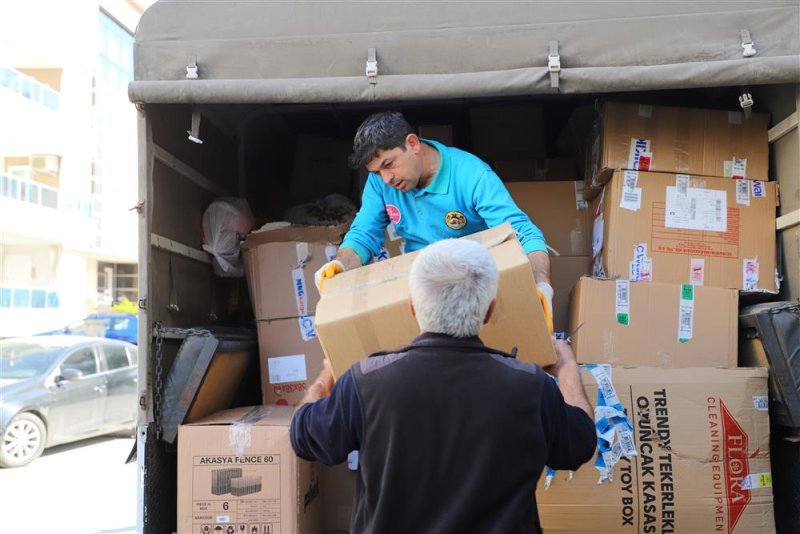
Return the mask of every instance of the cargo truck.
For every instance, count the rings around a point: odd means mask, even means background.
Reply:
[[[176,531],[176,447],[159,440],[163,383],[181,340],[162,333],[210,325],[250,327],[252,319],[244,278],[218,278],[202,245],[201,218],[208,205],[218,197],[245,197],[260,220],[280,220],[286,207],[332,193],[344,194],[357,203],[364,177],[348,171],[343,160],[327,157],[318,149],[297,157],[299,145],[318,138],[335,139],[346,147],[360,121],[371,111],[399,108],[416,125],[449,125],[453,144],[476,152],[477,109],[537,104],[545,135],[535,157],[565,155],[575,158],[580,111],[602,98],[644,103],[769,113],[770,179],[780,184],[781,200],[777,221],[779,293],[768,297],[784,301],[800,298],[800,137],[797,126],[800,109],[800,8],[797,0],[682,2],[641,1],[637,2],[221,2],[161,0],[146,10],[135,33],[135,77],[128,94],[138,111],[139,187],[139,358],[138,532],[165,533]],[[776,428],[772,437],[776,525],[785,532],[800,532],[799,443],[783,439],[786,431]],[[314,183],[295,182],[296,167],[317,161],[322,170]],[[526,136],[525,117],[508,113],[502,118],[514,132],[507,140]]]

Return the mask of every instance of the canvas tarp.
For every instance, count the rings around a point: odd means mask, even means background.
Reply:
[[[567,93],[588,93],[800,82],[800,0],[666,2],[659,0],[600,2],[581,1],[451,2],[225,1],[160,0],[143,15],[135,36],[135,81],[128,86],[131,101],[150,103],[249,103],[358,102]],[[547,59],[554,41],[560,61],[557,89],[553,87]],[[375,49],[377,76],[368,78],[366,70],[369,49]],[[752,38],[755,54],[745,58],[742,42]],[[187,66],[196,60],[198,79],[186,79]]]

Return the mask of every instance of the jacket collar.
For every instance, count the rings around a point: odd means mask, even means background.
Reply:
[[[423,332],[412,341],[409,347],[422,347],[435,345],[438,346],[445,344],[454,348],[462,348],[467,349],[474,348],[480,350],[486,350],[486,347],[479,337],[475,336],[464,338],[457,338],[446,334],[426,332]]]

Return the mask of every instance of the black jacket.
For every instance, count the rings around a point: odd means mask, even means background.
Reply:
[[[292,422],[291,437],[295,452],[302,458],[335,465],[344,461],[351,450],[360,450],[360,465],[351,525],[351,533],[413,532],[418,533],[539,533],[534,491],[545,464],[555,469],[575,469],[591,458],[597,441],[593,422],[583,411],[565,403],[554,381],[536,365],[526,364],[484,346],[478,338],[460,339],[434,334],[423,334],[407,347],[392,353],[382,353],[356,363],[339,379],[330,397],[298,409]]]

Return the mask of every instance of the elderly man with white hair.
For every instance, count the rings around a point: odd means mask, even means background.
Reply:
[[[555,340],[557,363],[547,369],[558,378],[558,384],[537,365],[519,362],[511,356],[485,346],[477,335],[494,310],[498,279],[497,267],[491,254],[475,241],[450,239],[431,244],[418,255],[409,274],[410,308],[423,332],[407,347],[375,354],[353,365],[334,385],[329,369],[322,372],[296,411],[291,426],[291,442],[297,456],[331,465],[343,462],[351,451],[360,450],[360,462],[350,532],[481,533],[540,533],[534,489],[544,467],[575,470],[592,457],[596,442],[594,425],[574,355],[567,344]]]

